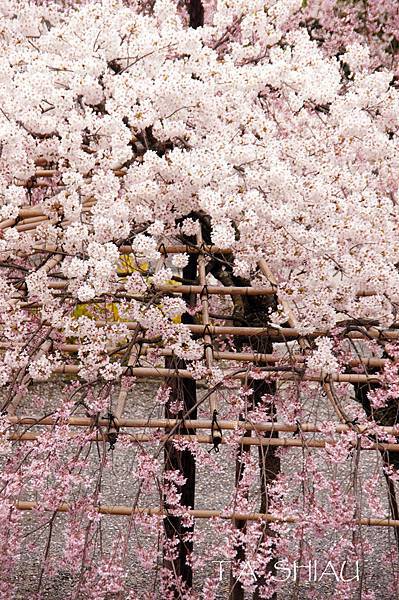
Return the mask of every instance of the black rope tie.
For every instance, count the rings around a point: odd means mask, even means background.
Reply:
[[[195,244],[191,244],[188,242],[185,243],[186,249],[186,253],[188,254],[192,253],[193,250],[197,250],[197,246]]]
[[[128,377],[133,377],[134,375],[133,368],[135,368],[131,365],[128,365],[125,370],[125,376]],[[111,414],[110,412],[109,414]]]
[[[217,420],[217,415],[218,413],[216,409],[215,409],[212,416],[211,431],[211,435],[213,446],[208,452],[211,453],[213,450],[215,453],[219,453],[219,446],[222,441],[222,431],[219,424]]]
[[[200,298],[202,299],[204,295],[209,301],[209,296],[208,285],[206,284],[204,284],[200,293]]]
[[[296,420],[295,422],[296,426],[296,430],[293,433],[293,437],[294,437],[298,436],[301,432],[301,425],[299,421],[300,420]]]
[[[115,447],[118,437],[119,427],[112,412],[108,412],[107,415],[108,423],[107,434],[107,438],[109,445],[108,451],[114,451]]]
[[[200,253],[205,255],[206,253],[207,255],[207,249],[206,245],[204,241],[203,240],[199,247],[199,249]]]
[[[158,250],[160,250],[158,251],[166,257],[164,258],[168,258],[168,254],[164,243],[161,243]]]

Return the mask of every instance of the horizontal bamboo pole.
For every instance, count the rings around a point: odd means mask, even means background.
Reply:
[[[43,182],[34,182],[28,185],[27,186],[27,182],[21,181],[16,181],[12,184],[18,187],[25,187],[30,189],[43,188],[47,188],[49,187],[49,183]],[[64,188],[67,186],[63,185],[57,185],[58,188]]]
[[[55,169],[41,169],[36,171],[34,176],[37,177],[41,178],[44,177],[51,177],[59,173],[59,170]]]
[[[294,366],[298,364],[302,367],[306,360],[305,356],[298,354],[293,354],[292,356],[279,354],[266,354],[231,352],[224,352],[214,351],[213,354],[214,359],[221,360],[243,362],[266,363],[275,364],[279,363],[283,366]],[[375,368],[383,367],[389,363],[396,364],[396,360],[373,358],[366,358],[362,359],[351,359],[346,363],[348,367],[356,367],[361,366]],[[67,354],[73,354],[78,352],[83,347],[78,344],[57,344],[56,349]],[[159,356],[170,356],[174,355],[174,351],[161,348],[156,350]],[[11,348],[11,344],[0,343],[0,349]],[[148,350],[143,347],[141,351],[141,356],[146,356]],[[109,351],[113,353],[117,352],[119,348],[111,348]]]
[[[330,438],[323,440],[319,440],[300,438],[281,438],[243,437],[236,441],[237,445],[246,446],[266,447],[270,446],[279,447],[306,448],[324,449],[327,444],[333,446],[337,444],[337,440]],[[126,437],[132,442],[139,443],[173,441],[182,441],[209,444],[213,444],[213,437],[210,435],[201,435],[197,434],[193,435],[176,434],[157,436],[146,434],[131,434],[120,430],[119,435]],[[6,439],[10,441],[22,442],[27,441],[39,441],[42,434],[33,432],[14,432],[7,435]],[[373,450],[395,452],[399,452],[399,444],[392,443],[376,442],[364,447],[360,447],[360,450]],[[108,441],[108,436],[107,432],[100,433],[95,431],[87,436],[86,441]],[[221,444],[228,444],[230,439],[225,437],[220,437]],[[72,440],[77,438],[80,434],[70,433],[68,437]],[[349,445],[356,448],[356,442]]]
[[[21,224],[17,224],[15,228],[18,232],[26,232],[35,230],[39,224],[44,224],[44,223],[52,225],[57,223],[58,221],[57,219],[53,218],[54,219],[50,219],[47,217],[37,217],[37,219],[40,219],[40,222],[30,223]]]
[[[206,293],[212,295],[249,296],[257,296],[274,295],[276,292],[276,288],[272,287],[268,288],[256,287],[239,287],[237,286],[233,287],[223,286],[181,285],[177,286],[169,285],[159,285],[155,287],[156,291],[165,293],[196,294]]]
[[[289,381],[307,381],[320,382],[329,381],[351,383],[369,383],[373,382],[378,383],[380,378],[376,375],[356,374],[343,374],[335,373],[326,375],[269,371],[262,371],[262,375],[266,378],[274,376],[280,380]],[[192,372],[184,369],[171,369],[152,367],[129,367],[129,371],[132,376],[140,378],[172,378],[176,377],[184,379],[194,379]],[[76,374],[80,371],[81,367],[77,365],[66,364],[55,368],[52,373],[69,374]],[[226,379],[235,379],[244,381],[251,378],[251,373],[246,370],[241,373],[225,373]]]
[[[45,215],[41,215],[39,216],[33,216],[27,217],[20,221],[19,222],[17,227],[28,224],[39,223],[48,220],[48,217]]]
[[[306,360],[305,356],[298,354],[293,354],[292,356],[273,354],[239,353],[214,351],[214,358],[221,360],[233,360],[243,362],[261,362],[274,364],[283,361],[283,363],[288,365],[303,364]],[[350,359],[346,364],[351,367],[356,367],[360,366],[377,368],[382,367],[391,362],[396,362],[388,359],[370,358],[366,358],[362,359]]]
[[[234,251],[230,248],[223,248],[211,245],[206,246],[206,245],[200,248],[188,245],[168,245],[162,244],[158,246],[158,250],[162,255],[186,253],[191,254],[198,254],[202,252],[209,254],[230,254]],[[60,248],[56,246],[47,244],[35,244],[32,249],[38,252],[56,252],[60,250]],[[28,209],[21,209],[20,213],[21,213],[27,216],[38,216],[42,214],[40,209],[32,209],[32,213],[28,212]],[[120,254],[129,254],[133,253],[132,245],[121,245],[119,249]]]
[[[34,177],[39,178],[47,177],[51,177],[60,173],[60,170],[56,169],[37,169],[35,173]],[[114,174],[117,176],[121,177],[125,175],[127,171],[120,169],[113,169]]]
[[[217,420],[222,430],[239,430],[260,432],[270,432],[317,433],[321,432],[320,427],[312,423],[300,423],[264,422],[254,423],[246,421],[230,420]],[[172,428],[182,424],[182,420],[170,419],[120,418],[118,422],[119,427],[134,428]],[[6,418],[14,425],[39,425],[52,426],[61,421],[49,416],[28,416],[11,416]],[[80,426],[89,427],[97,423],[102,426],[108,426],[109,419],[101,418],[97,421],[87,417],[69,417],[66,423],[72,426]],[[213,421],[205,419],[192,420],[187,419],[183,422],[187,429],[211,429]],[[399,422],[396,427],[392,426],[379,426],[377,431],[386,434],[399,436]],[[370,424],[356,424],[356,431],[361,434],[375,434],[375,428]],[[352,426],[341,424],[336,424],[334,433],[342,433],[354,430]]]
[[[42,218],[44,220],[48,219],[48,218],[39,207],[26,207],[20,209],[19,214],[19,218],[23,220],[19,222],[23,224],[30,222],[34,223],[36,221],[28,221],[31,219],[37,219]],[[87,212],[87,209],[92,207],[95,203],[94,199],[88,199],[83,201],[81,207],[84,212]],[[55,251],[53,252],[62,251],[61,247],[53,246],[43,244],[44,248],[47,248],[47,251]]]
[[[38,225],[43,224],[54,224],[58,223],[58,219],[51,219],[46,216],[39,216],[35,217],[28,218],[16,225],[15,227],[19,232],[23,232],[34,231]],[[81,213],[88,213],[91,211],[92,205],[90,204],[86,204],[81,207]],[[60,225],[68,225],[71,223],[69,220],[65,220],[60,223]],[[35,221],[32,220],[35,219]]]
[[[268,522],[281,523],[303,524],[305,520],[301,517],[295,516],[287,516],[281,517],[267,513],[243,512],[225,512],[217,510],[199,509],[187,509],[184,513],[196,518],[219,518],[228,520],[245,521],[257,521],[259,520]],[[100,514],[120,516],[145,515],[166,517],[174,512],[167,512],[161,508],[147,508],[116,505],[101,505],[96,508]],[[354,524],[362,526],[376,526],[399,527],[399,520],[387,518],[376,518],[368,517],[348,520],[348,524]],[[15,502],[15,507],[19,510],[34,510],[39,506],[37,502],[20,500]],[[57,512],[69,512],[71,508],[68,503],[62,503],[57,507]],[[49,509],[52,513],[54,509]]]
[[[21,207],[19,211],[19,217],[22,219],[37,217],[41,216],[45,216],[43,212],[40,208],[39,206],[28,206],[26,207]]]
[[[158,246],[158,250],[162,255],[187,253],[188,254],[199,254],[203,253],[208,254],[232,254],[234,249],[228,248],[224,248],[213,245],[203,245],[200,247],[196,246],[176,244],[167,245],[163,243]],[[122,254],[129,254],[133,252],[132,245],[123,245],[119,247],[119,252]]]
[[[233,287],[214,286],[174,285],[161,285],[155,286],[155,290],[162,293],[195,294],[200,294],[205,291],[209,294],[215,295],[246,296],[250,296],[273,295],[276,291],[272,288]],[[48,287],[51,289],[62,289],[66,288],[68,284],[67,279],[62,281],[52,281],[48,282]],[[30,225],[23,225],[18,227],[27,227]]]
[[[299,364],[302,369],[307,357],[299,354],[287,355],[289,354],[263,354],[239,352],[231,352],[213,351],[213,359],[220,360],[242,362],[248,362],[274,364],[279,364],[284,367],[294,367]],[[360,359],[351,359],[346,363],[347,367],[358,367],[360,366],[372,368],[378,368],[383,367],[387,364],[395,364],[399,361],[389,359],[371,358],[364,358]],[[56,344],[56,349],[66,354],[76,354],[83,346],[79,344]],[[163,348],[156,349],[159,356],[170,356],[174,355],[174,351]],[[8,349],[12,347],[9,343],[4,343],[0,342],[0,349]],[[148,351],[147,347],[142,347],[140,354],[142,356],[146,356]],[[114,354],[118,352],[118,347],[108,349]]]
[[[0,230],[3,230],[12,226],[16,223],[15,219],[7,219],[0,222]]]
[[[317,330],[304,336],[295,329],[291,328],[275,327],[270,326],[266,327],[248,327],[218,326],[212,325],[206,326],[198,324],[189,324],[182,326],[189,329],[193,333],[203,335],[205,331],[211,335],[218,335],[253,336],[267,336],[276,341],[287,341],[297,339],[304,337],[313,339],[319,337],[332,335],[329,330]],[[373,327],[365,330],[365,334],[358,331],[350,331],[345,334],[344,338],[357,339],[363,339],[368,336],[374,339],[387,339],[385,340],[399,339],[399,329],[389,330],[390,329],[379,330]],[[140,329],[140,327],[136,322],[128,321],[122,322],[130,330]],[[115,321],[96,320],[97,326],[114,325]],[[180,290],[182,286],[176,286],[176,289]]]
[[[209,332],[214,335],[230,335],[247,336],[266,335],[276,339],[296,339],[304,337],[309,338],[314,338],[331,335],[329,330],[315,330],[314,332],[304,335],[300,334],[296,329],[287,327],[240,327],[212,326],[209,326]],[[357,339],[363,339],[368,336],[374,339],[399,339],[399,329],[389,330],[390,329],[379,330],[374,327],[367,329],[365,327],[365,333],[357,331],[350,331],[345,334],[344,338]],[[204,329],[203,325],[187,325],[193,333],[203,333]]]

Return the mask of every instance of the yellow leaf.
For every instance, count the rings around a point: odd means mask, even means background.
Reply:
[[[127,254],[123,255],[120,255],[119,262],[117,269],[118,274],[123,275],[128,275],[134,272],[138,272],[144,274],[148,273],[149,267],[149,263],[147,262],[141,263],[139,266],[136,262],[132,254]]]

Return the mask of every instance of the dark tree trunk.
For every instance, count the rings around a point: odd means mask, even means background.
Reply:
[[[244,589],[240,580],[234,576],[232,569],[230,575],[230,589],[229,600],[244,600]],[[251,446],[240,446],[240,447],[236,461],[235,484],[237,488],[244,474],[244,467],[241,461],[243,455],[251,451],[250,450]],[[235,560],[241,563],[245,562],[245,547],[241,544],[235,544]],[[246,533],[246,521],[234,521],[234,526],[236,529],[244,534]],[[244,434],[246,438],[251,436],[251,432],[248,431]]]
[[[193,576],[191,567],[188,563],[187,559],[193,550],[193,542],[184,538],[193,533],[195,527],[185,527],[182,523],[180,517],[171,516],[164,519],[165,534],[168,540],[178,540],[177,551],[177,557],[173,560],[164,559],[164,566],[171,571],[174,577],[181,577],[181,581],[187,588],[191,588]],[[195,502],[195,483],[196,467],[194,457],[190,451],[182,451],[175,448],[172,442],[166,442],[164,455],[165,471],[178,470],[187,480],[178,490],[181,495],[181,504],[193,510]],[[181,379],[177,378],[166,379],[166,385],[172,389],[169,400],[165,407],[165,418],[180,419],[188,411],[196,406],[196,380]],[[188,265],[183,271],[183,278],[196,279],[197,257],[191,254]],[[165,358],[165,366],[170,369],[185,369],[185,360],[172,356]],[[175,433],[195,435],[196,429],[188,429],[182,424]],[[171,404],[177,401],[181,401],[184,408],[176,413],[172,409]],[[186,314],[182,316],[182,323],[192,323],[193,319],[190,315]],[[173,591],[176,598],[181,597],[179,586],[176,581]],[[190,414],[190,419],[196,420],[197,416],[197,411],[195,407]],[[183,294],[184,300],[189,304],[196,301],[192,298]],[[171,430],[165,429],[166,434]],[[168,509],[167,502],[164,509]]]
[[[189,17],[189,26],[195,29],[204,25],[204,9],[201,0],[187,0],[186,3],[187,10]]]
[[[280,458],[276,456],[277,446],[259,446],[258,450],[259,454],[260,488],[261,497],[260,506],[260,512],[265,513],[269,512],[268,486],[274,481],[280,472]],[[275,395],[276,389],[276,383],[259,380],[253,382],[255,405],[260,405],[263,395]],[[266,583],[266,577],[261,575],[258,579],[256,589],[253,595],[253,600],[260,600],[261,596],[261,589]],[[277,534],[271,530],[269,523],[264,523],[261,543],[265,541],[267,537],[273,537]],[[275,566],[278,558],[273,558],[271,562],[267,566],[266,572],[275,575],[276,571]],[[264,432],[263,437],[273,438],[278,437],[278,432]],[[269,412],[271,419],[274,420],[275,414],[275,406],[272,402]],[[271,600],[276,600],[278,594],[273,594]],[[275,550],[275,544],[272,544],[272,550]]]
[[[261,497],[260,512],[264,513],[268,512],[268,485],[274,481],[280,471],[280,460],[276,455],[277,448],[273,446],[259,446],[259,453],[260,493]],[[264,326],[267,322],[267,309],[276,300],[262,297],[243,298],[241,309],[247,326]],[[276,389],[275,383],[263,380],[252,380],[251,385],[253,392],[252,399],[254,407],[261,405],[264,394],[274,396]],[[237,344],[250,344],[255,352],[262,353],[272,353],[272,343],[269,339],[249,338],[237,340]],[[230,573],[230,600],[244,600],[244,590],[240,581]],[[243,475],[243,470],[240,458],[244,452],[249,452],[252,446],[241,446],[236,464],[236,485],[238,485]],[[253,599],[259,600],[262,586],[266,584],[266,576],[259,576],[257,581]],[[238,543],[236,547],[236,560],[243,561],[245,566],[245,547]],[[268,537],[276,535],[265,522],[261,543]],[[235,522],[235,527],[244,533],[246,529],[246,522]],[[275,559],[267,566],[267,573],[275,573]],[[269,406],[269,413],[272,420],[275,415],[275,405],[272,401]],[[278,432],[264,433],[262,437],[278,437]],[[276,593],[272,598],[276,600]],[[250,436],[250,431],[245,434]],[[240,418],[246,417],[242,414]]]
[[[192,588],[192,569],[187,563],[187,557],[193,552],[193,543],[184,539],[187,535],[193,532],[194,527],[185,527],[182,523],[180,517],[171,516],[164,520],[165,532],[168,540],[178,540],[177,557],[174,561],[165,560],[164,565],[176,575],[181,577],[183,582],[188,588]],[[195,460],[190,451],[182,451],[175,448],[172,442],[166,442],[165,447],[165,471],[178,470],[187,480],[178,490],[181,494],[181,504],[193,510],[195,501]],[[182,417],[182,414],[194,406],[196,402],[196,386],[194,380],[183,380],[176,378],[171,378],[166,384],[172,388],[169,402],[165,408],[165,417],[173,419]],[[172,369],[185,369],[184,361],[171,357],[166,357],[166,367]],[[182,400],[185,408],[177,414],[170,409],[170,401]],[[191,429],[181,426],[175,433],[182,434],[195,434],[195,429]],[[189,416],[193,419],[197,418],[196,409]],[[176,597],[181,597],[176,586],[175,593]],[[169,509],[166,503],[165,510]]]
[[[372,382],[368,384],[354,384],[355,394],[355,398],[363,407],[368,417],[374,419],[380,426],[395,426],[399,421],[399,403],[394,400],[390,400],[385,407],[376,410],[372,408],[368,395],[369,392],[379,387],[379,384]],[[392,518],[395,520],[399,519],[399,511],[394,483],[385,472],[384,475],[387,486],[389,504]],[[392,466],[396,469],[399,469],[399,453],[385,451],[381,451],[382,459],[386,466]],[[394,528],[395,539],[397,548],[399,553],[399,530]],[[374,370],[369,370],[369,374],[377,372]]]

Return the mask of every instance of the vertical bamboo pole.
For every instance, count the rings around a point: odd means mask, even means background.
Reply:
[[[206,282],[206,271],[205,258],[203,252],[198,255],[198,275],[200,284],[203,288],[203,289],[200,295],[202,308],[202,322],[205,327],[203,336],[206,365],[209,371],[211,371],[213,366],[213,351],[211,335],[208,333],[207,328],[210,324],[209,317],[209,305]],[[216,419],[218,412],[218,406],[215,393],[209,396],[210,415],[212,419]],[[222,438],[220,430],[216,431],[212,430],[212,440],[215,448],[217,448],[221,442]],[[197,235],[197,243],[201,249],[203,246],[203,239],[201,229],[200,229]]]

